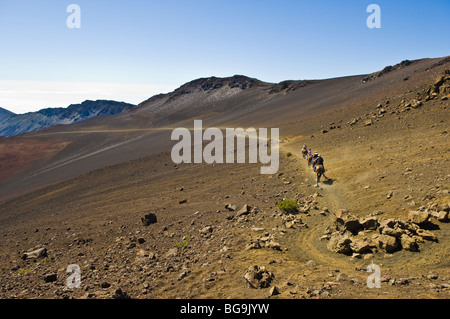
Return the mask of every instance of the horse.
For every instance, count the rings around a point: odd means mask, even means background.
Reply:
[[[308,168],[309,167],[310,167],[312,163],[313,155],[311,154],[310,153],[307,157]]]
[[[322,176],[324,176],[328,181],[328,179],[324,174],[324,168],[322,164],[318,164],[317,166],[316,164],[316,170],[317,180],[316,184],[317,188],[321,177]]]
[[[302,150],[302,154],[303,158],[307,158],[308,153],[307,149],[303,148]]]

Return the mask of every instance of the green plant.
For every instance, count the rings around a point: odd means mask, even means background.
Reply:
[[[291,199],[287,199],[283,200],[278,200],[277,207],[282,211],[286,213],[294,213],[298,211],[298,205],[296,201]]]
[[[23,275],[28,272],[27,271],[26,269],[20,269],[19,272],[20,275]]]
[[[178,243],[175,244],[175,247],[178,248],[183,248],[188,246],[190,242],[190,237],[189,235],[185,235],[182,242]]]
[[[291,152],[287,152],[286,155],[288,157],[292,156],[292,153]]]

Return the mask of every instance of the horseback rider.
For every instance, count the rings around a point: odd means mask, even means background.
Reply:
[[[313,169],[314,173],[316,171],[316,167],[317,165],[321,165],[324,166],[324,161],[320,154],[315,153],[317,154],[317,156],[313,161]],[[325,168],[324,171],[325,173]]]
[[[318,154],[316,151],[311,159],[311,163],[310,161],[311,165],[314,165],[314,162],[318,155]]]
[[[308,152],[307,153],[307,148],[306,144],[304,144],[301,151],[303,158],[307,158]]]

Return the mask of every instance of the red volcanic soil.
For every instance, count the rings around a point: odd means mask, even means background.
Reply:
[[[0,183],[15,175],[24,171],[31,166],[52,158],[57,153],[62,150],[67,146],[68,142],[55,139],[49,140],[50,139],[35,138],[19,137],[15,139],[4,139],[0,145]]]

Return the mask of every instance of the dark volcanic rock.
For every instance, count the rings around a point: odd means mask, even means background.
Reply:
[[[150,214],[146,214],[143,218],[142,216],[141,220],[144,225],[145,226],[149,226],[149,225],[157,222],[157,216],[155,214],[151,213],[148,213]]]

